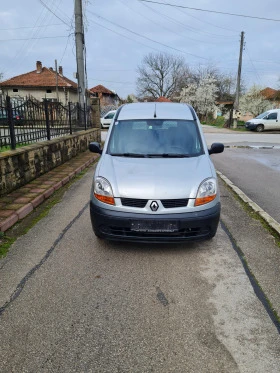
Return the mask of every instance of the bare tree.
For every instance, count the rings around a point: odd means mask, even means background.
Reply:
[[[154,99],[162,96],[169,98],[179,93],[189,73],[189,70],[183,58],[165,53],[151,53],[145,56],[137,70],[138,76],[136,84],[137,84],[137,91],[139,96],[152,96]]]

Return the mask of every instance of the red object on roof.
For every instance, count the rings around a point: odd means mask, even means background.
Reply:
[[[165,97],[162,96],[160,97],[159,98],[154,101],[156,102],[173,102],[171,100]]]
[[[8,80],[1,82],[0,86],[29,87],[56,87],[56,72],[50,68],[42,67],[42,63],[38,60],[36,65],[37,69],[33,71],[23,74],[14,77]],[[74,82],[61,74],[57,74],[58,82],[58,87],[64,87],[77,89],[77,83]],[[60,70],[62,73],[62,68]]]
[[[94,87],[89,90],[93,93],[103,93],[113,95],[115,95],[115,93],[105,87],[101,85],[98,85]]]

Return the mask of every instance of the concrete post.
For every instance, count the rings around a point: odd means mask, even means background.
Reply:
[[[99,129],[98,134],[98,141],[101,142],[101,133],[100,114],[100,99],[97,97],[91,97],[90,100],[91,113],[92,121],[92,126],[93,128],[97,128]]]

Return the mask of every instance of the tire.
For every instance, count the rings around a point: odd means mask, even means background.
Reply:
[[[263,132],[264,131],[264,127],[263,124],[259,124],[258,126],[257,124],[256,131],[259,132]]]

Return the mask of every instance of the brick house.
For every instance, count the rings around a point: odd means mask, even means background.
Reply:
[[[171,100],[163,96],[161,96],[155,100],[153,101],[156,102],[173,102]]]
[[[261,93],[265,98],[271,102],[275,109],[276,108],[280,108],[280,90],[276,90],[272,88],[268,87],[267,87],[261,91]]]
[[[90,91],[92,96],[94,97],[98,97],[100,100],[100,105],[103,106],[113,105],[114,106],[118,106],[120,102],[120,99],[118,95],[114,92],[110,90],[102,85],[98,85],[88,90]]]
[[[30,96],[30,95],[39,101],[46,99],[53,102],[58,101],[65,105],[69,102],[78,102],[77,91],[77,84],[63,75],[63,70],[62,66],[59,66],[58,73],[51,67],[49,68],[43,67],[41,61],[36,61],[36,70],[16,76],[0,83],[0,88],[4,95],[8,95],[12,98],[24,98]],[[56,86],[58,89],[58,95],[56,91]]]

